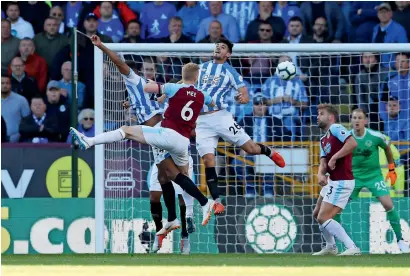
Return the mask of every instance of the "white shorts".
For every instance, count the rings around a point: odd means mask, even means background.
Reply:
[[[237,124],[234,119],[232,114],[225,110],[221,110],[216,112],[198,116],[197,123],[195,131],[196,133],[196,140],[197,148],[198,152],[201,157],[209,153],[214,153],[218,143],[219,137],[237,146],[241,146],[251,139],[244,129]]]
[[[339,207],[344,209],[347,204],[355,186],[355,180],[345,180],[333,181],[328,178],[328,184],[322,188],[322,189],[319,195],[323,197],[323,201]]]
[[[161,185],[160,184],[158,180],[158,167],[155,165],[153,165],[151,171],[149,181],[149,191],[162,191]],[[189,156],[189,176],[191,179],[192,181],[193,177],[193,160],[191,156]],[[175,191],[175,193],[178,194],[178,195],[183,193],[183,191],[181,187],[173,182],[172,181]]]
[[[159,162],[170,156],[174,161],[177,166],[184,166],[188,164],[189,160],[189,152],[188,150],[190,143],[189,139],[183,136],[174,130],[169,128],[158,127],[154,127],[142,126],[143,135],[146,141],[149,145],[153,147],[155,163]],[[159,148],[154,150],[154,147]]]

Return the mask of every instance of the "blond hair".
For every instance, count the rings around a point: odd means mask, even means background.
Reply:
[[[182,69],[182,76],[183,80],[188,81],[196,81],[196,78],[198,74],[200,67],[196,64],[191,62],[186,64],[185,64]]]
[[[325,109],[328,113],[333,115],[335,119],[336,122],[338,122],[339,114],[339,112],[337,108],[333,105],[325,103],[326,104],[319,104],[317,108],[319,110]]]

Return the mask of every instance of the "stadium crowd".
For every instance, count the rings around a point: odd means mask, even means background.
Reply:
[[[2,13],[1,61],[2,71],[2,142],[28,142],[32,143],[69,142],[68,131],[70,124],[70,104],[73,97],[71,87],[72,78],[71,45],[72,27],[76,27],[89,36],[96,34],[106,43],[213,43],[224,36],[235,43],[408,43],[410,36],[410,2],[402,1],[391,2],[373,1],[360,2],[340,1],[334,2],[314,1],[294,2],[282,1],[272,2],[188,1],[184,2],[140,1],[69,1],[63,2],[43,1],[25,1],[13,2],[3,1],[1,5]],[[289,53],[288,55],[230,59],[232,64],[245,78],[252,100],[247,106],[238,106],[232,96],[229,109],[255,141],[300,141],[311,140],[315,130],[306,126],[314,124],[315,108],[319,103],[328,102],[342,106],[342,122],[348,123],[348,112],[359,106],[369,114],[371,128],[382,131],[394,141],[410,141],[410,53],[383,54],[365,53],[356,55],[306,56],[301,53]],[[94,135],[94,48],[90,40],[82,35],[78,35],[78,119],[79,129],[88,135]],[[131,57],[136,61],[139,73],[148,74],[158,81],[165,82],[173,78],[180,79],[181,67],[186,58],[154,57]],[[297,65],[299,77],[287,82],[280,80],[274,73],[276,65],[281,60],[291,60]],[[409,154],[403,154],[401,161],[409,163]],[[403,145],[398,148],[405,151],[410,146]]]

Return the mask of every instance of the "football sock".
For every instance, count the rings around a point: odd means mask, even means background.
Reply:
[[[385,213],[387,213],[387,218],[389,221],[396,236],[397,240],[398,241],[402,239],[403,239],[402,234],[400,222],[400,218],[398,212],[393,208]]]
[[[334,236],[329,233],[326,229],[324,229],[322,225],[319,225],[319,228],[326,243],[326,246],[333,246],[335,245],[335,241]]]
[[[194,198],[184,191],[183,191],[182,195],[185,203],[186,211],[186,216],[189,217],[193,217],[193,210]]]
[[[186,218],[186,206],[184,205],[179,205],[180,209],[180,213],[181,225],[182,229],[181,230],[181,237],[184,238],[188,237],[187,227]]]
[[[155,224],[156,230],[156,232],[160,231],[162,228],[163,227],[162,222],[162,206],[161,202],[158,202],[150,201],[150,206],[151,214]]]
[[[339,223],[332,219],[329,219],[321,225],[323,228],[325,230],[342,242],[348,249],[355,247],[355,245],[344,229]]]
[[[257,143],[260,147],[261,149],[261,153],[259,154],[267,155],[265,156],[271,157],[272,153],[271,149],[268,147],[262,144],[258,143]]]
[[[175,195],[175,191],[171,181],[170,181],[160,186],[162,187],[164,201],[168,211],[168,220],[169,222],[174,220],[177,218],[176,215],[176,205],[175,207],[176,202]]]
[[[200,191],[190,178],[185,175],[181,173],[179,173],[174,180],[175,183],[181,186],[181,188],[185,191],[191,196],[198,200],[201,206],[203,206],[207,204],[208,200]]]
[[[119,129],[112,131],[99,134],[92,138],[87,138],[87,142],[89,142],[91,147],[92,146],[102,144],[114,143],[115,142],[123,140],[125,137],[126,136],[124,132],[120,127]]]
[[[218,184],[218,178],[215,167],[208,167],[210,168],[205,168],[206,181],[210,192],[213,199],[216,200],[218,197],[219,199]]]

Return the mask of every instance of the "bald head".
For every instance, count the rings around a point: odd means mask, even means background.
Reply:
[[[61,73],[63,77],[64,81],[71,81],[72,79],[72,65],[71,61],[67,61],[63,63],[61,69]]]

